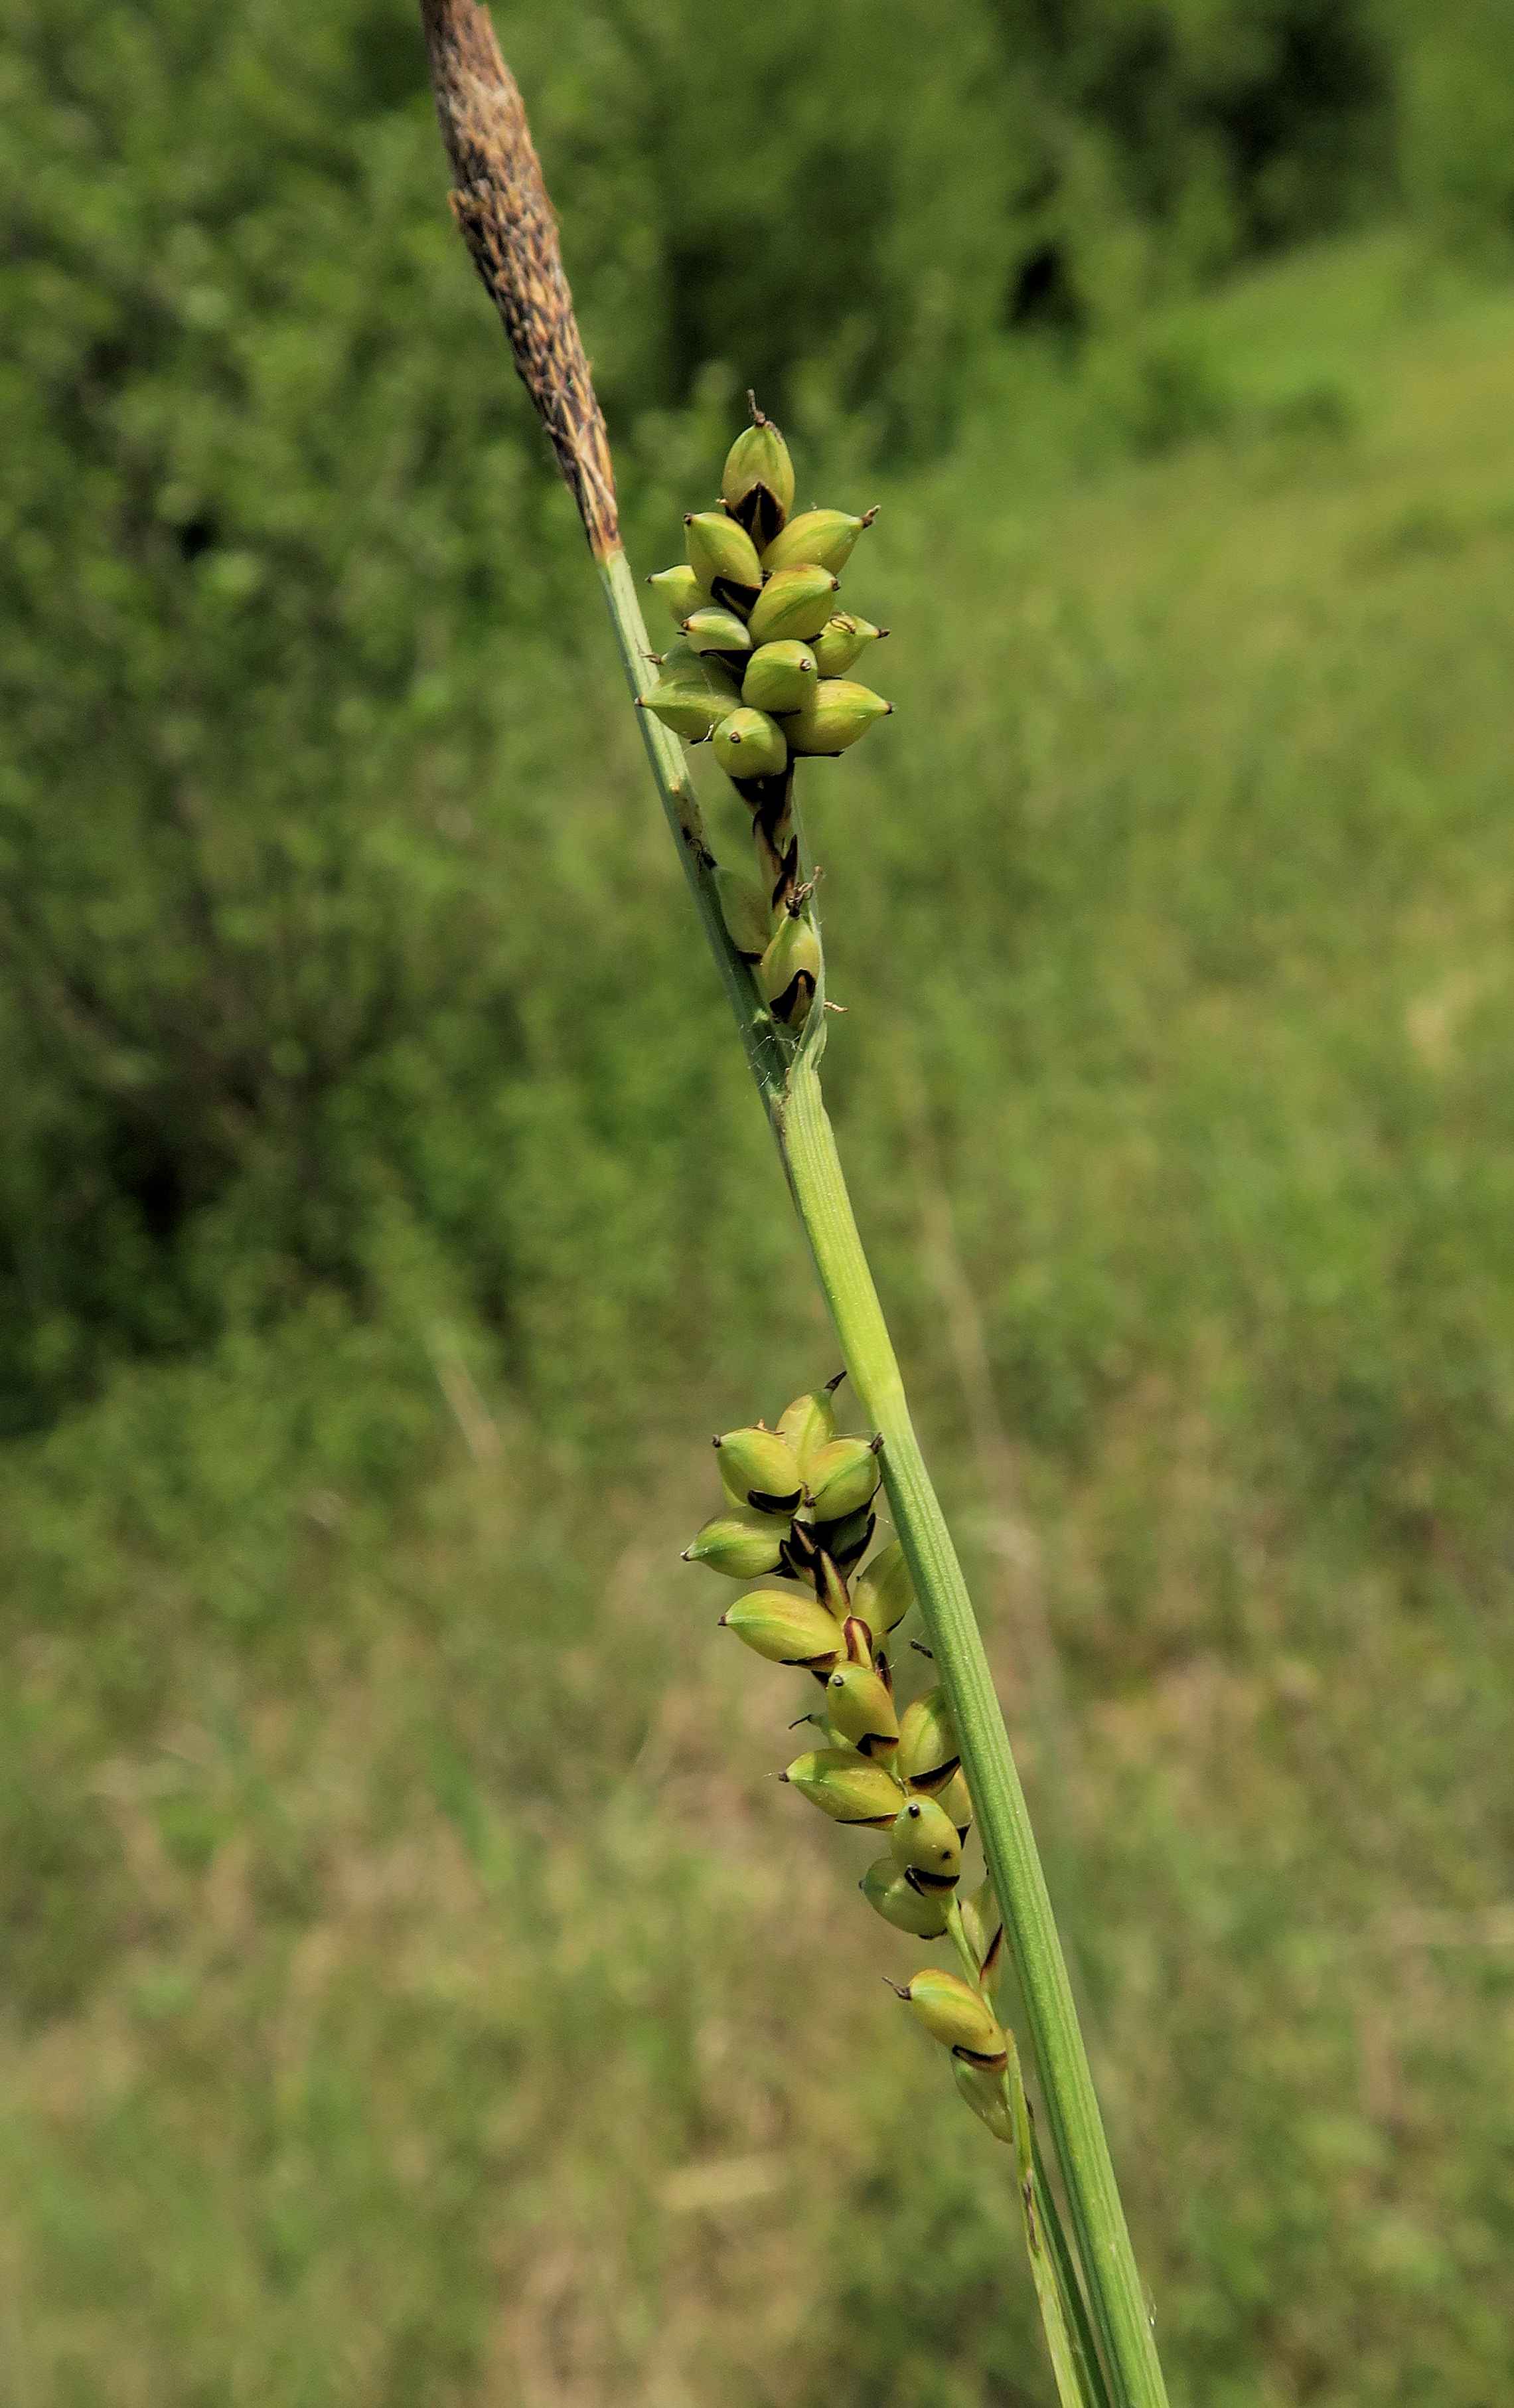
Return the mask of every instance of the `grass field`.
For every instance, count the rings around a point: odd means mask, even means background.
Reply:
[[[935,1461],[967,1549],[1073,1954],[1175,2402],[1185,2408],[1486,2408],[1507,2390],[1514,2210],[1514,1068],[1508,724],[1514,523],[1514,298],[1450,287],[1388,238],[1293,262],[1093,365],[1080,386],[1007,368],[958,457],[886,500],[857,601],[890,622],[891,727],[813,785],[836,1022],[828,1062],[844,1146]],[[510,1323],[486,1335],[398,1202],[374,1211],[372,1313],[321,1299],[199,1360],[140,1369],[0,1465],[9,1674],[0,1709],[0,1890],[7,1935],[0,2055],[0,2348],[12,2408],[1013,2408],[1049,2399],[1004,2168],[877,1978],[911,1959],[851,1891],[864,1856],[771,1781],[793,1689],[716,1632],[714,1584],[676,1559],[710,1501],[707,1431],[777,1407],[835,1362],[625,725],[555,687],[532,909],[563,940],[538,947],[525,1018],[558,1082],[485,1134],[541,1166]],[[574,1063],[657,1055],[664,1111],[578,1111]],[[484,828],[481,877],[510,879],[509,795]],[[603,1293],[580,1276],[586,1227],[616,1268]]]

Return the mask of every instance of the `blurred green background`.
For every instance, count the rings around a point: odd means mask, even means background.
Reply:
[[[912,1956],[853,1897],[863,1854],[772,1783],[795,1690],[713,1630],[723,1597],[677,1554],[713,1501],[707,1438],[836,1368],[767,1139],[646,782],[582,542],[450,221],[415,14],[398,0],[9,4],[0,61],[0,2329],[10,2408],[1024,2408],[1049,2400],[1005,2167],[877,1979]],[[635,564],[660,566],[714,480],[749,382],[789,428],[804,498],[884,506],[848,595],[890,624],[891,727],[812,784],[835,994],[830,1088],[922,1426],[970,1564],[1064,1916],[1177,2408],[1483,2408],[1507,2394],[1514,2205],[1513,1098],[1508,706],[1514,520],[1514,21],[1498,0],[690,0],[495,9],[534,118],[616,448]]]

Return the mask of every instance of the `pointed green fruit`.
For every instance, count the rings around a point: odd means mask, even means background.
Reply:
[[[730,713],[714,731],[714,752],[721,766],[732,778],[743,781],[779,775],[787,763],[787,744],[778,723],[762,710],[742,707]]]
[[[731,709],[730,699],[699,692],[691,686],[658,683],[639,704],[686,741],[696,743],[708,739]]]
[[[826,1748],[799,1756],[778,1777],[799,1790],[836,1822],[882,1828],[893,1825],[899,1791],[887,1771],[849,1748]]]
[[[853,1584],[853,1610],[870,1625],[876,1638],[885,1637],[902,1622],[915,1602],[913,1584],[902,1545],[895,1540],[873,1559]]]
[[[742,685],[742,699],[752,707],[771,713],[799,710],[817,689],[818,678],[815,654],[798,640],[787,639],[760,645],[746,664]]]
[[[892,1698],[880,1676],[869,1666],[854,1662],[836,1665],[826,1684],[825,1709],[834,1730],[865,1756],[889,1758],[897,1745],[898,1724]]]
[[[762,1587],[744,1596],[721,1616],[721,1626],[734,1631],[750,1648],[771,1662],[825,1669],[837,1658],[842,1636],[834,1617],[813,1598],[799,1592]]]
[[[770,541],[784,523],[793,501],[794,474],[789,452],[778,426],[754,408],[754,423],[736,437],[727,456],[721,480],[721,496],[728,511],[752,533],[759,546]]]
[[[702,589],[693,568],[683,563],[649,577],[647,582],[657,592],[676,624],[681,625],[691,613],[698,609],[704,597]]]
[[[836,1435],[836,1413],[832,1391],[827,1388],[798,1397],[786,1407],[778,1423],[778,1431],[793,1451],[803,1475],[813,1453]]]
[[[914,1890],[889,1856],[875,1860],[859,1885],[869,1904],[894,1928],[927,1941],[944,1936],[948,1926],[944,1899]]]
[[[804,565],[819,566],[837,575],[846,564],[861,533],[872,523],[876,510],[860,517],[834,509],[812,509],[790,520],[762,553],[762,566],[771,574]]]
[[[713,679],[723,689],[726,684],[735,684],[731,673],[720,661],[707,658],[687,642],[680,634],[679,638],[662,657],[659,666],[659,682],[665,684],[690,684],[700,687],[707,686]]]
[[[960,1746],[943,1689],[936,1687],[912,1701],[901,1721],[901,1743],[898,1765],[901,1775],[915,1789],[932,1796],[946,1787],[959,1769]],[[856,1611],[865,1612],[859,1601]]]
[[[988,2003],[960,1977],[938,1968],[926,1968],[897,1994],[906,2000],[930,2034],[943,2044],[992,2069],[1007,2061],[1005,2036]]]
[[[954,1887],[961,1874],[962,1847],[957,1832],[939,1806],[930,1798],[912,1797],[899,1809],[890,1832],[890,1848],[899,1868],[919,1888],[945,1892]]]
[[[1012,2112],[1006,2092],[1004,2070],[982,2065],[954,2053],[951,2060],[954,2082],[962,2097],[997,2140],[1013,2146],[1015,2142]]]
[[[846,679],[821,678],[813,699],[787,722],[787,731],[791,751],[800,755],[834,755],[841,752],[858,740],[878,718],[892,714],[893,706],[864,685]]]
[[[821,968],[821,951],[818,936],[807,919],[787,912],[764,954],[757,972],[759,988],[778,1017],[790,1025],[802,1026],[812,1005]]]
[[[755,547],[745,528],[722,510],[686,514],[685,523],[689,563],[706,596],[714,598],[717,584],[743,594],[755,592],[763,583],[763,574]]]
[[[752,880],[742,873],[725,867],[718,867],[713,874],[724,922],[734,946],[745,960],[752,964],[760,960],[772,934],[772,910],[766,896]]]
[[[789,1519],[800,1502],[801,1482],[793,1455],[779,1434],[754,1426],[735,1429],[717,1437],[714,1441],[722,1485],[734,1505]]]
[[[707,604],[694,610],[681,624],[681,634],[693,650],[702,655],[709,652],[746,652],[750,649],[750,639],[745,623],[734,612],[718,604]]]
[[[818,566],[808,565],[780,571],[767,580],[751,609],[749,624],[753,646],[787,639],[806,641],[817,635],[830,617],[838,582],[834,574]]]
[[[660,678],[640,704],[679,736],[693,743],[707,738],[736,704],[736,683],[719,663],[690,652],[676,660],[671,652],[664,661]]]
[[[834,614],[815,640],[814,649],[816,662],[821,676],[830,679],[844,678],[869,644],[884,637],[889,632],[851,613]]]
[[[838,1521],[866,1507],[878,1486],[881,1475],[877,1443],[859,1438],[836,1438],[816,1452],[806,1478],[810,1500],[816,1521]]]
[[[1003,1922],[992,1881],[986,1878],[969,1896],[961,1898],[960,1906],[964,1932],[986,1978],[992,1980],[997,1970],[1002,1952]]]
[[[964,1774],[959,1767],[945,1786],[936,1793],[935,1801],[939,1805],[961,1837],[964,1837],[973,1821],[973,1810],[971,1797]]]
[[[683,1560],[706,1563],[713,1570],[739,1580],[757,1579],[778,1569],[784,1533],[782,1524],[771,1516],[749,1510],[724,1512],[707,1522],[683,1555]]]

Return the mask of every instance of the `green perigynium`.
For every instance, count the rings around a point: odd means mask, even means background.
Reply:
[[[811,922],[791,907],[784,911],[777,930],[763,955],[757,969],[758,985],[776,1018],[788,1026],[802,1025],[809,1011],[817,987],[821,961],[819,936]]]
[[[930,1796],[945,1789],[960,1765],[960,1748],[943,1692],[936,1686],[912,1701],[901,1723],[900,1770],[915,1788]]]
[[[699,609],[704,600],[703,590],[693,568],[686,564],[680,564],[652,575],[646,580],[656,591],[676,624],[681,627],[693,613]],[[840,667],[826,672],[840,675]]]
[[[759,1426],[738,1428],[716,1437],[714,1441],[721,1484],[734,1506],[791,1517],[802,1498],[803,1482],[797,1461],[780,1436]]]
[[[915,1602],[914,1588],[901,1544],[895,1540],[878,1553],[860,1575],[852,1587],[852,1610],[864,1620],[878,1638],[886,1636],[901,1623]]]
[[[898,1746],[898,1722],[888,1680],[869,1664],[852,1661],[836,1668],[826,1684],[825,1710],[832,1727],[840,1739],[864,1755],[888,1759]]]
[[[998,2020],[982,1994],[961,1976],[933,1966],[916,1974],[897,1994],[908,2004],[931,2036],[970,2062],[985,2068],[1002,2068],[1007,2057],[1006,2038]]]
[[[804,1667],[825,1675],[836,1666],[844,1647],[843,1628],[821,1602],[797,1589],[764,1588],[749,1592],[721,1616],[721,1627],[733,1630],[750,1649],[769,1661]]]
[[[881,639],[889,631],[851,613],[836,613],[814,641],[812,649],[818,671],[823,678],[836,679],[847,676],[871,642]]]

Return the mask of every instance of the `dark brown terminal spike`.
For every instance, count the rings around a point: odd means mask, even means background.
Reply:
[[[440,127],[454,176],[451,208],[481,279],[500,313],[519,374],[532,396],[580,513],[593,552],[600,560],[619,548],[618,509],[607,435],[576,321],[562,260],[558,227],[533,144],[520,92],[500,52],[490,17],[477,0],[420,0]]]

